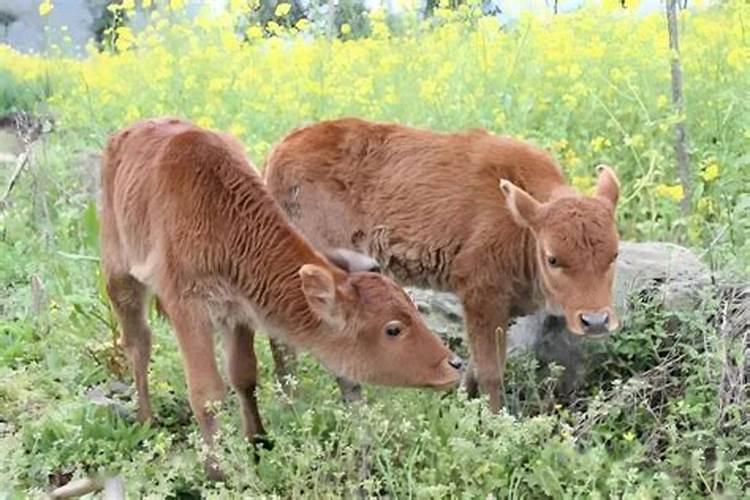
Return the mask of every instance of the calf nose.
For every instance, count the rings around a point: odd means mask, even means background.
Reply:
[[[608,331],[609,315],[607,312],[600,312],[598,313],[583,313],[579,315],[579,317],[583,330],[585,334],[593,334],[604,333]]]
[[[448,362],[450,366],[457,370],[461,370],[463,368],[464,364],[462,359],[456,355],[453,355],[449,360]]]

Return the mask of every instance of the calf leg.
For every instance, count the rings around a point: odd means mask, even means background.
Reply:
[[[289,376],[293,375],[296,370],[296,355],[293,349],[282,342],[269,337],[270,348],[274,362],[274,369],[275,375],[283,390],[289,397],[293,397],[293,385],[288,381]]]
[[[244,436],[252,442],[267,444],[263,437],[266,433],[262,423],[257,404],[256,394],[257,382],[257,361],[254,349],[254,331],[246,325],[241,324],[227,330],[225,334],[225,343],[227,370],[230,383],[236,391],[240,405],[242,417]]]
[[[201,305],[176,301],[164,301],[165,310],[174,328],[182,356],[191,407],[199,425],[203,439],[209,448],[209,456],[204,464],[208,476],[215,480],[222,480],[224,477],[211,450],[214,446],[214,435],[217,429],[216,419],[211,404],[223,402],[225,392],[225,388],[217,368],[212,333],[212,325],[208,315]]]
[[[128,273],[110,275],[107,279],[107,291],[121,327],[121,335],[120,342],[131,364],[136,389],[138,409],[137,414],[138,421],[143,423],[153,420],[153,415],[150,400],[148,384],[148,366],[150,359],[152,333],[146,321],[146,287]]]
[[[507,310],[497,298],[501,295],[485,290],[466,294],[462,294],[471,358],[470,365],[465,382],[466,388],[470,395],[476,395],[477,384],[480,390],[489,395],[490,410],[494,413],[498,413],[502,405],[502,394],[506,354],[506,331],[509,317]]]

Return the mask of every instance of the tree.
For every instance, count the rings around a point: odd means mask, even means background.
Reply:
[[[692,184],[689,163],[689,156],[687,148],[687,137],[685,123],[685,107],[683,89],[683,77],[680,59],[679,40],[679,33],[677,19],[677,0],[666,0],[666,12],[669,40],[671,72],[672,102],[674,109],[678,114],[678,119],[675,125],[675,143],[674,147],[676,157],[678,174],[683,190],[683,197],[681,201],[681,209],[684,216],[690,215],[691,205],[691,190]]]

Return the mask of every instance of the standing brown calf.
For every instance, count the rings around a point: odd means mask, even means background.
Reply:
[[[618,246],[615,212],[619,189],[615,174],[609,167],[600,166],[596,196],[579,195],[567,185],[559,167],[547,153],[529,144],[479,131],[444,134],[392,124],[373,123],[357,119],[343,119],[321,123],[293,131],[276,146],[268,158],[265,175],[269,190],[301,231],[317,248],[347,247],[372,255],[387,272],[403,284],[455,292],[463,303],[473,369],[467,371],[467,389],[476,395],[478,385],[489,394],[492,411],[500,410],[505,357],[505,332],[512,318],[545,306],[551,312],[564,315],[569,329],[576,334],[596,336],[616,329],[619,323],[612,308],[612,285]],[[344,392],[347,384],[339,380]]]
[[[252,439],[264,433],[255,395],[257,376],[253,340],[256,327],[290,345],[308,350],[336,374],[375,384],[448,388],[459,382],[460,361],[429,331],[405,292],[389,278],[366,270],[375,262],[354,252],[338,251],[331,260],[316,252],[289,223],[246,159],[241,145],[231,137],[210,132],[178,120],[159,119],[140,122],[113,135],[106,146],[102,167],[101,252],[108,293],[122,327],[122,344],[131,360],[137,392],[139,421],[152,419],[146,376],[152,340],[145,309],[148,290],[154,291],[174,328],[183,358],[191,405],[205,441],[211,445],[216,423],[207,403],[224,399],[224,386],[217,369],[211,328],[217,324],[224,332],[228,376],[240,400],[245,435]],[[211,460],[207,465],[212,476],[221,476]]]

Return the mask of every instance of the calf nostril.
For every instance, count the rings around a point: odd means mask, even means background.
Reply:
[[[448,362],[450,366],[457,370],[460,370],[463,366],[463,360],[457,356],[453,356]]]
[[[606,328],[609,322],[609,315],[606,311],[602,313],[598,313],[588,314],[584,313],[579,315],[580,321],[585,331],[594,330],[598,330],[604,328]]]
[[[587,317],[588,316],[584,314],[580,314],[579,317],[580,321],[584,328],[589,327],[590,325],[590,323]]]

